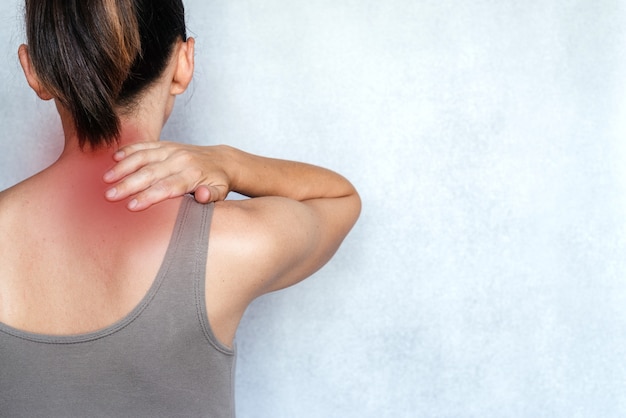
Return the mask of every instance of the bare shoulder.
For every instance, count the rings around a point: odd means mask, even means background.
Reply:
[[[337,249],[343,236],[339,239],[335,237],[335,229],[319,216],[316,206],[282,197],[262,197],[241,201],[227,201],[216,204],[210,242],[209,259],[213,271],[219,271],[221,277],[231,277],[235,288],[231,291],[243,292],[248,302],[262,294],[288,287],[310,276],[327,262]]]
[[[13,240],[18,239],[24,234],[16,234],[18,230],[24,231],[28,225],[25,225],[25,220],[28,214],[29,207],[32,205],[32,197],[29,189],[21,183],[0,192],[0,228],[3,232],[0,242],[0,247]]]
[[[4,294],[5,286],[12,286],[13,273],[21,262],[20,260],[25,248],[29,247],[29,238],[32,234],[32,224],[29,220],[29,215],[32,204],[32,197],[29,189],[20,183],[10,188],[0,192],[0,232],[0,254],[2,254],[2,269],[0,269],[0,297]]]
[[[227,345],[232,343],[239,321],[250,303],[260,295],[294,283],[278,283],[284,272],[293,261],[293,254],[305,252],[300,244],[296,243],[299,234],[287,217],[293,216],[302,209],[297,202],[283,198],[264,197],[240,201],[228,201],[216,203],[210,233],[206,275],[206,292],[208,316],[214,333],[220,341]],[[291,206],[291,211],[285,210]]]
[[[39,235],[43,226],[47,224],[55,224],[51,219],[53,204],[52,199],[44,197],[53,193],[44,176],[39,173],[5,190],[0,193],[0,227],[3,232],[0,245],[8,245],[12,252],[18,252],[20,243],[26,247],[30,247],[30,241]]]
[[[18,219],[23,219],[27,217],[31,210],[42,207],[40,199],[38,198],[41,193],[37,191],[49,189],[42,172],[40,172],[0,192],[0,218],[6,221]]]
[[[240,201],[229,201],[216,203],[210,235],[206,274],[207,300],[209,319],[218,338],[227,343],[232,340],[240,318],[249,304],[258,296],[291,286],[310,276],[323,266],[334,254],[356,220],[360,206],[356,195],[332,199],[315,199],[299,201],[283,197],[261,197]]]
[[[13,209],[13,205],[11,201],[11,189],[7,189],[0,192],[0,228],[3,232],[0,238],[0,250],[4,250],[6,246],[6,242],[10,239],[11,232],[14,216],[15,211]]]
[[[41,190],[45,190],[45,188],[37,175],[0,192],[0,240],[0,251],[2,255],[2,269],[0,269],[0,280],[7,284],[10,279],[14,285],[23,275],[24,271],[31,272],[31,268],[41,259],[44,252],[52,247],[49,238],[54,235],[44,233],[48,225],[57,225],[58,223],[53,217],[53,203],[48,199],[43,199]]]
[[[269,282],[279,273],[281,266],[277,259],[281,257],[288,257],[290,253],[297,251],[296,247],[287,247],[288,241],[292,241],[291,245],[296,245],[298,233],[293,226],[299,215],[304,209],[300,203],[289,199],[277,197],[263,197],[245,200],[220,202],[216,204],[212,226],[209,255],[214,257],[214,262],[223,264],[223,268],[232,274],[236,274],[248,277],[249,285],[255,293],[263,293],[263,283]],[[237,280],[238,284],[243,285],[242,280]]]

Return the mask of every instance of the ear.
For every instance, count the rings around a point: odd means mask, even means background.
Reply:
[[[188,38],[186,42],[181,42],[177,50],[177,63],[172,82],[170,91],[172,95],[180,95],[186,90],[192,79],[194,71],[194,54],[195,42],[194,38]]]
[[[44,88],[39,79],[33,70],[27,45],[21,44],[18,51],[19,60],[23,70],[25,76],[29,85],[36,93],[42,100],[50,100],[54,98],[48,91],[46,88]]]

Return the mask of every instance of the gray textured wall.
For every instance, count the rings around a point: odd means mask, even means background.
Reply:
[[[198,39],[197,74],[191,93],[181,99],[164,137],[199,143],[227,143],[256,153],[317,163],[344,173],[361,190],[364,206],[362,218],[333,261],[313,278],[294,288],[260,299],[250,308],[238,335],[237,403],[240,417],[355,417],[614,417],[626,415],[626,143],[626,4],[621,0],[474,1],[434,0],[289,0],[186,0],[190,29]],[[4,188],[40,169],[59,152],[59,128],[51,105],[39,103],[22,80],[15,52],[22,38],[20,0],[7,0],[0,3],[1,86],[0,188]]]

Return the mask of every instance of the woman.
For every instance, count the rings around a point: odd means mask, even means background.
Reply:
[[[312,274],[330,259],[359,216],[360,197],[348,181],[333,172],[309,165],[259,157],[225,146],[195,147],[158,142],[160,132],[172,109],[175,97],[185,91],[192,77],[194,40],[186,37],[183,6],[181,0],[26,0],[26,22],[28,45],[19,47],[19,58],[29,85],[41,99],[55,101],[65,133],[65,148],[57,161],[40,173],[0,194],[0,252],[4,255],[0,271],[0,406],[4,416],[192,416],[233,417],[234,335],[246,307],[259,295],[292,285]],[[254,198],[242,201],[221,201],[205,206],[182,194],[195,190],[198,201],[220,201],[230,189]]]

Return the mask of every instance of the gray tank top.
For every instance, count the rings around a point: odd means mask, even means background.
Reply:
[[[186,195],[181,205],[172,237],[159,272],[147,294],[131,313],[110,327],[93,333],[71,336],[49,336],[24,332],[0,323],[0,417],[234,417],[234,382],[235,352],[218,342],[210,328],[205,304],[204,283],[209,229],[214,205],[200,205]]]

